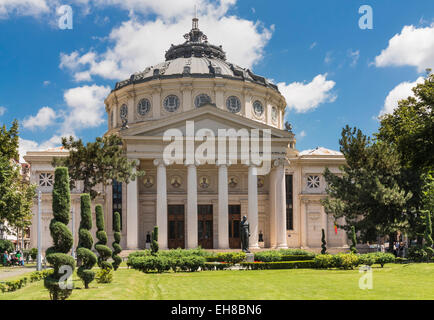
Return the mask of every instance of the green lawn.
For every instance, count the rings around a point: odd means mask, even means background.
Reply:
[[[168,300],[189,299],[339,299],[434,299],[434,264],[422,264],[386,265],[383,269],[373,266],[373,290],[361,290],[358,286],[360,275],[358,270],[345,271],[341,270],[314,270],[310,269],[288,270],[232,271],[212,271],[189,273],[146,274],[130,269],[119,269],[115,274],[113,284],[99,284],[94,281],[88,290],[84,289],[79,279],[75,277],[74,282],[76,288],[69,299],[164,299]],[[43,282],[39,281],[15,292],[0,294],[0,299],[49,299],[48,291],[44,289]]]

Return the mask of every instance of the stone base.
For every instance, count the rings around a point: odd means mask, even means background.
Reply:
[[[246,262],[254,262],[254,254],[252,253],[246,253]]]

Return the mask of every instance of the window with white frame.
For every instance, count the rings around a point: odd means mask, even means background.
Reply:
[[[318,189],[320,186],[320,177],[317,175],[309,175],[307,178],[307,187],[310,189]]]
[[[52,173],[40,173],[39,176],[39,186],[42,187],[52,187],[54,183],[54,174]]]

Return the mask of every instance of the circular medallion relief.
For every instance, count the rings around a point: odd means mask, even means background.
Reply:
[[[151,104],[149,100],[147,99],[141,99],[138,104],[137,107],[137,111],[140,116],[144,116],[149,112],[151,108]]]
[[[208,103],[211,103],[211,98],[206,94],[199,94],[195,99],[195,107],[198,108]]]
[[[171,112],[175,112],[179,107],[180,103],[179,98],[175,95],[168,95],[164,100],[163,104],[166,111]]]
[[[228,186],[231,188],[235,188],[238,184],[238,178],[234,176],[230,176],[232,177],[229,177]]]
[[[261,117],[262,116],[264,112],[264,108],[261,102],[257,100],[256,100],[253,105],[254,112],[257,117]]]
[[[209,187],[210,183],[209,177],[205,176],[201,176],[199,180],[199,186],[203,189],[207,189]]]
[[[122,120],[126,120],[128,116],[128,108],[126,104],[123,104],[120,109],[120,117]]]
[[[144,186],[147,188],[151,188],[154,184],[154,178],[151,176],[145,176],[144,179]]]
[[[241,103],[238,97],[234,96],[231,96],[227,99],[226,104],[227,108],[230,112],[235,113],[236,113],[240,112],[241,108]]]
[[[179,188],[181,186],[182,182],[181,177],[177,176],[172,176],[170,180],[170,183],[173,188]]]

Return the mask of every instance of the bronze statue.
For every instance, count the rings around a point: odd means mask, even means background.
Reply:
[[[249,237],[250,235],[249,224],[246,216],[243,216],[243,217],[240,224],[240,231],[241,241],[242,251],[248,253],[250,253],[249,248]]]

